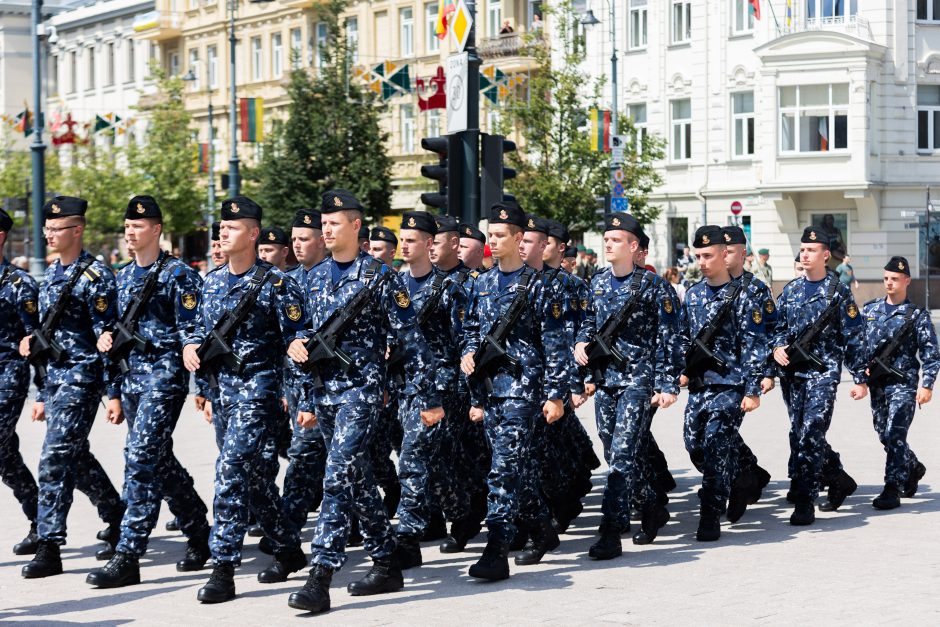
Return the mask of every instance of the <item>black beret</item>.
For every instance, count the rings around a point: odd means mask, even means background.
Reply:
[[[726,226],[722,227],[722,235],[725,244],[732,245],[738,244],[745,245],[747,244],[745,233],[741,227],[734,225],[732,226]]]
[[[301,208],[296,211],[292,225],[292,227],[301,228],[322,229],[321,213],[318,209],[306,208]]]
[[[564,258],[576,258],[578,253],[578,249],[574,246],[569,246],[566,247],[564,254]]]
[[[459,233],[461,238],[469,238],[474,239],[484,244],[486,243],[486,237],[479,229],[469,224],[461,223],[459,226]]]
[[[211,226],[211,241],[220,241],[220,222],[213,222]]]
[[[534,214],[528,214],[526,217],[526,224],[525,231],[530,232],[537,232],[545,234],[547,236],[549,232],[549,224],[547,220]]]
[[[74,216],[84,216],[87,210],[88,202],[84,199],[76,197],[64,196],[57,196],[46,202],[43,208],[44,220]]]
[[[623,212],[618,212],[605,215],[605,231],[618,230],[629,232],[640,238],[643,232],[642,228],[638,221],[631,215]]]
[[[437,233],[458,232],[458,223],[455,217],[447,215],[435,215],[434,218],[437,229]]]
[[[547,219],[548,227],[548,235],[555,238],[566,245],[570,238],[569,232],[566,226],[557,220]]]
[[[261,229],[258,245],[266,244],[288,246],[290,245],[289,238],[284,230],[277,226],[273,226],[269,227],[265,227]]]
[[[428,212],[424,211],[405,211],[402,216],[401,225],[401,229],[413,229],[422,231],[434,235],[438,234],[437,227],[434,216]]]
[[[334,189],[323,193],[321,203],[321,213],[326,214],[346,210],[354,210],[363,211],[362,205],[351,192],[343,189]]]
[[[800,241],[802,243],[821,244],[829,248],[830,244],[829,238],[815,227],[810,226],[805,228]]]
[[[645,232],[642,228],[639,237],[639,250],[644,250],[648,251],[650,242],[650,238]]]
[[[502,201],[493,204],[490,210],[490,215],[489,222],[492,224],[509,224],[517,226],[521,229],[525,229],[527,224],[526,216],[522,209],[516,203],[510,202]]]
[[[378,241],[390,243],[397,246],[398,242],[395,232],[386,227],[379,226],[372,228],[370,236],[370,241]]]
[[[152,196],[146,195],[139,195],[131,198],[126,208],[124,219],[156,219],[162,221],[162,214],[157,202]]]
[[[706,225],[701,227],[696,231],[693,242],[693,247],[698,248],[702,248],[710,246],[724,244],[725,242],[722,234],[722,230],[720,226],[712,225]]]
[[[902,273],[910,277],[910,266],[907,259],[901,256],[893,256],[884,268],[884,270],[892,272]]]
[[[0,207],[0,231],[7,232],[11,229],[13,225],[13,221],[11,217]]]
[[[262,219],[262,208],[253,200],[245,196],[237,196],[232,198],[227,199],[222,202],[221,213],[222,220],[254,219],[260,222]]]
[[[358,231],[358,240],[369,240],[369,228],[363,224]]]

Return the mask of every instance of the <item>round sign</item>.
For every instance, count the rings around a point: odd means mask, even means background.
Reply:
[[[731,213],[736,216],[740,214],[743,210],[742,204],[738,201],[733,201],[731,204]]]
[[[624,175],[623,170],[618,168],[614,172],[614,178],[617,183],[622,183],[624,178]]]

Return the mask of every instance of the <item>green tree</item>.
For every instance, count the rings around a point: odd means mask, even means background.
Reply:
[[[28,189],[32,189],[32,156],[29,150],[13,150],[14,138],[11,130],[5,129],[0,132],[0,199],[6,198],[23,197]],[[45,153],[45,174],[46,181],[45,188],[47,192],[61,193],[62,173],[57,153],[47,145]]]
[[[266,210],[266,222],[287,225],[297,206],[318,206],[322,192],[335,187],[349,189],[364,204],[367,215],[376,218],[390,211],[392,162],[385,149],[388,137],[379,126],[380,109],[372,97],[357,85],[350,83],[349,50],[339,17],[346,5],[346,0],[330,0],[319,9],[318,20],[327,24],[328,32],[327,44],[319,51],[325,65],[314,72],[311,68],[301,67],[292,72],[288,89],[290,100],[286,120],[276,125],[268,141],[264,143],[260,162],[248,173],[247,189]]]
[[[527,54],[534,58],[537,66],[528,83],[528,96],[510,101],[501,131],[521,138],[519,150],[507,156],[508,164],[517,170],[517,177],[506,184],[507,190],[514,195],[525,210],[558,219],[577,232],[592,229],[597,221],[595,198],[609,192],[609,154],[591,150],[587,114],[586,110],[597,105],[602,82],[590,80],[582,70],[586,52],[576,29],[579,17],[567,0],[553,9],[558,38],[551,41],[535,33],[527,38]],[[624,166],[624,184],[630,203],[630,213],[645,225],[655,219],[661,209],[648,204],[649,193],[663,182],[652,163],[663,158],[664,141],[654,136],[646,136],[641,154],[630,154]],[[633,136],[633,124],[626,118],[620,117],[619,133]]]

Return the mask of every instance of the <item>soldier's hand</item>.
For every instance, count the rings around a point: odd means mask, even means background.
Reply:
[[[932,390],[924,387],[918,389],[916,397],[916,401],[919,405],[923,405],[929,403],[932,398]]]
[[[482,407],[471,407],[469,413],[469,417],[472,422],[479,422],[483,420],[484,416],[484,411]]]
[[[200,366],[200,360],[196,353],[199,345],[195,344],[189,344],[183,347],[183,360],[185,368],[190,372],[196,372]]]
[[[587,395],[585,394],[571,393],[571,401],[573,408],[577,409],[583,405],[587,400]]]
[[[679,382],[680,387],[687,387],[689,382],[689,378],[685,375],[680,375]]]
[[[467,376],[472,375],[475,369],[474,357],[473,353],[466,353],[461,359],[460,367],[462,372]]]
[[[564,416],[564,409],[563,400],[547,400],[543,406],[543,414],[548,424],[552,424]]]
[[[789,359],[786,350],[788,347],[788,345],[774,348],[773,353],[774,360],[781,366],[789,366]]]
[[[307,362],[309,355],[305,344],[306,340],[298,338],[292,341],[287,350],[288,355],[295,363],[303,363]]]
[[[203,411],[207,401],[205,397],[198,395],[194,395],[194,403],[197,411]]]
[[[867,384],[855,384],[850,390],[850,395],[852,399],[856,400],[860,400],[866,397],[868,393],[868,388]]]
[[[760,385],[760,389],[762,394],[766,394],[775,388],[775,384],[774,379],[770,377],[766,377],[761,380]]]
[[[586,397],[590,397],[594,395],[596,391],[596,385],[593,383],[584,383],[584,394]]]
[[[97,348],[100,352],[104,353],[108,352],[111,348],[113,344],[113,339],[111,331],[104,331],[99,337],[97,341]]]
[[[29,335],[21,339],[19,346],[19,352],[22,357],[29,357],[30,353],[30,342],[33,335]]]
[[[575,344],[574,352],[574,356],[577,363],[582,366],[588,366],[589,361],[588,357],[586,353],[586,348],[588,344],[584,342],[580,342]]]
[[[431,427],[435,425],[444,418],[444,411],[442,407],[438,406],[433,408],[421,411],[420,416],[423,424],[427,427]]]
[[[383,408],[388,406],[389,402],[389,394],[387,389],[383,391]]]
[[[31,420],[35,422],[40,421],[45,421],[44,402],[36,401],[33,405],[31,416]]]
[[[659,408],[665,409],[674,404],[677,400],[677,395],[668,393],[659,393]]]
[[[746,413],[750,412],[758,408],[760,404],[760,397],[757,395],[749,395],[751,396],[746,396],[742,399],[740,407]]]
[[[305,429],[314,427],[317,423],[317,419],[314,413],[311,412],[299,411],[297,421],[298,425]]]
[[[208,424],[212,424],[213,420],[212,402],[206,400],[203,410],[205,419]]]
[[[122,423],[124,420],[124,416],[121,401],[118,397],[114,399],[109,399],[106,407],[107,411],[106,415],[106,419],[109,423],[117,425]]]
[[[286,397],[281,397],[280,400],[281,408],[283,412],[287,412],[288,408],[288,402]]]

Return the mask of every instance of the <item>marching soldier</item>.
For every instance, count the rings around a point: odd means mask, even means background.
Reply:
[[[778,318],[771,341],[774,362],[782,369],[780,376],[781,388],[791,421],[789,474],[791,479],[790,499],[796,504],[790,519],[791,525],[804,526],[815,522],[815,502],[822,484],[829,485],[828,501],[819,507],[823,511],[835,511],[857,488],[857,483],[844,471],[839,456],[825,439],[830,425],[843,362],[851,372],[854,383],[849,395],[857,401],[867,395],[865,324],[848,286],[841,283],[835,274],[827,270],[827,262],[831,255],[826,235],[814,227],[807,227],[801,237],[800,260],[806,275],[787,283],[778,301]],[[765,392],[771,388],[773,381],[768,377],[761,384]]]
[[[875,430],[886,452],[885,485],[882,493],[872,501],[875,508],[885,510],[900,507],[900,497],[913,497],[927,469],[906,443],[916,406],[922,406],[931,401],[933,386],[940,368],[940,352],[936,333],[928,310],[917,307],[906,298],[911,281],[909,263],[905,257],[894,256],[884,268],[885,297],[870,301],[863,306],[863,314],[866,320],[867,342],[870,355],[868,373]],[[918,369],[922,379],[918,388]]]
[[[287,268],[287,260],[289,255],[291,243],[285,231],[278,226],[262,227],[257,245],[258,257],[263,261],[269,263],[282,272],[286,272]]]
[[[207,508],[195,490],[193,480],[172,452],[172,435],[186,399],[189,378],[181,359],[181,340],[193,332],[202,282],[197,273],[178,259],[160,250],[159,241],[162,230],[162,214],[156,201],[150,196],[135,196],[129,201],[125,214],[125,240],[135,260],[123,268],[118,275],[118,305],[122,317],[115,331],[105,330],[99,338],[97,348],[111,357],[112,367],[120,370],[109,384],[108,397],[118,400],[128,424],[124,489],[127,506],[121,526],[121,537],[108,564],[89,573],[85,582],[100,588],[111,588],[140,583],[138,559],[146,552],[149,536],[157,522],[161,498],[166,499],[188,541],[186,557],[177,564],[178,571],[200,570],[209,558]]]
[[[24,578],[40,578],[62,573],[60,546],[66,543],[66,518],[72,502],[74,488],[78,487],[90,497],[109,527],[98,535],[110,545],[99,554],[107,560],[119,537],[124,505],[97,459],[90,452],[88,438],[104,386],[105,362],[95,346],[98,335],[113,327],[116,319],[116,288],[114,275],[106,265],[94,259],[83,247],[87,201],[78,197],[58,196],[44,204],[45,233],[50,248],[59,253],[59,259],[46,270],[40,291],[39,308],[43,323],[20,342],[20,354],[46,369],[31,416],[33,421],[48,421],[39,468],[38,545],[34,559],[22,568]],[[108,404],[110,422],[118,423],[123,419],[119,402],[111,400]]]
[[[486,236],[474,226],[467,224],[459,224],[460,238],[458,257],[463,264],[472,270],[479,272],[485,271],[483,264],[484,252],[484,248],[486,244]]]
[[[577,265],[577,247],[568,245],[565,249],[562,264],[563,270],[573,275]]]
[[[214,416],[224,422],[224,441],[216,467],[214,510],[215,523],[209,540],[215,569],[196,597],[202,603],[219,603],[235,598],[234,569],[238,563],[251,510],[268,538],[273,541],[276,563],[257,577],[262,584],[278,580],[279,573],[298,571],[307,564],[297,535],[284,521],[277,502],[267,489],[271,479],[263,451],[276,433],[285,338],[290,339],[302,328],[303,304],[300,291],[294,281],[266,262],[258,260],[255,247],[260,233],[261,207],[248,197],[239,196],[222,201],[221,246],[229,257],[227,265],[206,277],[194,332],[184,340],[183,361],[188,371],[201,371],[218,386],[217,400],[212,409]],[[278,571],[269,579],[268,569]]]
[[[378,259],[390,267],[392,266],[398,246],[398,240],[395,234],[391,229],[381,226],[373,227],[370,233],[370,241],[369,254]]]

